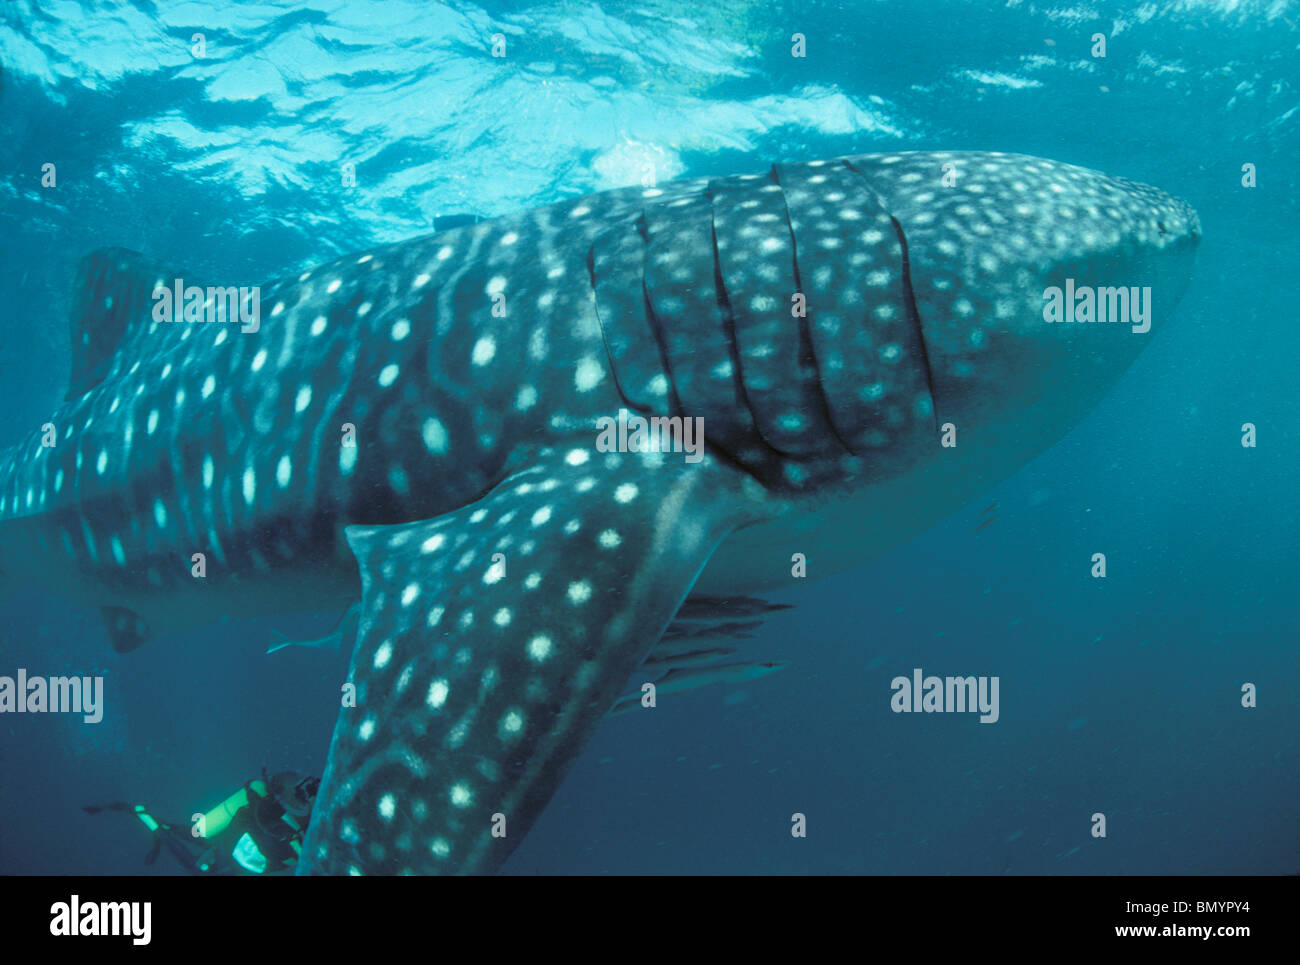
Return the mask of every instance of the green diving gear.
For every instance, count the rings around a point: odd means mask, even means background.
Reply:
[[[297,810],[304,810],[295,790],[304,778],[290,771],[265,780],[253,779],[204,815],[199,826],[205,839],[227,842],[230,855],[239,866],[253,874],[283,870],[296,864],[306,823],[295,817],[285,805],[286,800]],[[304,814],[309,814],[311,802],[307,800]]]
[[[267,858],[258,848],[249,834],[245,833],[241,836],[232,852],[232,856],[237,863],[253,874],[264,874],[267,867]]]
[[[135,805],[133,810],[137,816],[149,831],[158,831],[162,826],[159,822],[148,813],[143,805]]]
[[[239,789],[202,816],[199,823],[200,837],[210,839],[218,837],[229,826],[241,809],[247,807],[249,803],[248,792],[251,788],[256,795],[263,797],[267,794],[266,785],[259,780],[253,780]]]
[[[192,873],[239,874],[265,874],[287,870],[296,865],[319,783],[317,778],[287,770],[268,777],[264,770],[262,779],[252,779],[200,817],[190,834],[152,816],[144,805],[129,805],[123,802],[83,807],[88,814],[109,810],[132,813],[154,837],[153,846],[144,861],[151,865],[164,846]],[[193,850],[206,844],[207,848],[197,857]]]

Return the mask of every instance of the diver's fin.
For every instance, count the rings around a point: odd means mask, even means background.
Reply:
[[[157,286],[172,286],[174,277],[183,277],[183,272],[153,266],[139,253],[123,248],[102,248],[85,256],[79,266],[75,300],[70,317],[70,338],[72,353],[71,376],[66,400],[77,398],[104,380],[111,369],[121,346],[152,325],[153,293]],[[175,317],[180,318],[180,306],[175,306]],[[131,353],[133,360],[138,360],[137,353]]]
[[[152,846],[150,850],[146,855],[144,859],[144,864],[150,866],[154,864],[160,852],[163,842],[162,832],[155,832]]]
[[[158,844],[164,845],[186,871],[196,874],[204,873],[205,869],[200,863],[200,857],[193,852],[188,844],[182,843],[182,839],[170,829],[158,832]]]
[[[760,508],[713,463],[672,464],[656,453],[643,456],[545,450],[535,465],[511,476],[479,501],[437,518],[403,525],[346,529],[362,575],[362,618],[350,671],[356,703],[343,702],[298,870],[302,873],[486,872],[496,868],[523,837],[631,674],[661,634],[720,540],[735,527],[757,518]]]
[[[132,811],[132,806],[125,802],[119,801],[98,805],[86,805],[81,808],[88,814],[97,814],[103,811]]]
[[[354,603],[344,612],[335,628],[328,634],[319,638],[299,641],[290,640],[277,630],[272,631],[281,641],[269,647],[266,652],[269,655],[289,647],[296,646],[315,649],[339,649],[343,647],[351,648],[354,642],[360,616],[360,603]]]
[[[115,606],[102,606],[101,611],[113,650],[118,653],[127,653],[137,648],[149,639],[152,635],[143,619],[131,609]]]

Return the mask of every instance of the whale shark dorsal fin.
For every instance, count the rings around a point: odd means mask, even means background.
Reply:
[[[632,672],[659,638],[721,539],[756,515],[753,504],[733,477],[710,462],[651,465],[639,456],[576,451],[544,450],[538,463],[509,477],[481,499],[443,516],[401,525],[348,528],[345,532],[362,572],[362,615],[349,675],[356,699],[340,711],[298,873],[474,873],[495,870],[527,832]]]
[[[169,285],[184,273],[152,264],[142,255],[126,248],[101,248],[85,256],[79,265],[75,298],[70,316],[70,340],[72,352],[71,376],[66,401],[79,397],[103,381],[111,369],[121,346],[132,339],[133,335],[151,325],[152,294],[158,284]]]
[[[120,654],[129,652],[139,647],[151,637],[152,633],[143,618],[133,611],[123,606],[101,606],[104,624],[114,651]]]

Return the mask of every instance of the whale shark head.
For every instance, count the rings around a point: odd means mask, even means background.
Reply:
[[[850,158],[844,162],[865,175],[892,215],[905,242],[912,296],[925,346],[936,418],[993,445],[1000,435],[1024,435],[1031,410],[1046,442],[1072,427],[1119,378],[1156,330],[1165,327],[1190,281],[1201,231],[1196,212],[1185,202],[1151,186],[1060,162],[1012,154],[915,152]]]

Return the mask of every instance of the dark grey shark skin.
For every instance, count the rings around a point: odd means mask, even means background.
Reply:
[[[910,537],[1009,474],[1077,424],[1149,340],[1126,325],[1046,324],[1042,292],[1061,284],[1150,286],[1155,330],[1164,327],[1191,274],[1200,225],[1190,206],[1153,188],[1045,159],[959,152],[880,154],[774,167],[761,174],[610,191],[358,254],[261,287],[262,327],[152,322],[151,292],[184,272],[146,267],[127,251],[90,256],[74,321],[74,388],[50,421],[58,443],[44,447],[40,430],[0,459],[0,571],[29,576],[77,601],[102,606],[117,649],[192,625],[265,613],[362,605],[350,676],[356,704],[342,707],[299,870],[308,873],[488,872],[498,867],[530,827],[583,745],[690,593],[725,599],[788,583],[792,554],[803,553],[813,577],[863,561]],[[676,452],[600,453],[596,420],[620,410],[704,418],[706,458],[693,465]],[[956,426],[957,447],[940,446],[940,426]],[[206,554],[206,577],[191,575],[192,553]]]

